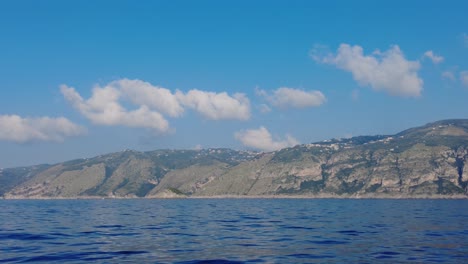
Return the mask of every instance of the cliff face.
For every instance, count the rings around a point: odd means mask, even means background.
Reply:
[[[457,197],[468,198],[468,120],[445,120],[410,129],[393,136],[365,136],[301,145],[269,153],[240,152],[227,149],[212,149],[196,151],[166,150],[147,152],[126,151],[93,158],[71,161],[51,166],[47,165],[3,170],[0,174],[0,194],[7,198],[110,197],[171,197],[232,195],[237,196],[267,196],[284,195],[322,197]]]

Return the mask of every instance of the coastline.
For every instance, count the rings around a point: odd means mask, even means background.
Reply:
[[[0,197],[0,200],[134,200],[142,199],[149,200],[153,199],[155,200],[178,199],[216,199],[344,199],[359,200],[361,199],[366,200],[370,199],[409,200],[463,200],[468,199],[468,195],[333,195],[324,194],[320,195],[223,195],[201,196],[198,195],[190,196],[179,195],[167,196],[136,197],[136,196],[129,197],[107,196],[86,196],[64,197],[50,197],[38,196],[26,197],[20,196]]]

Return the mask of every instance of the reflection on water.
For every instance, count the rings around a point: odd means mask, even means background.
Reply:
[[[225,199],[137,200],[46,200],[24,201],[0,200],[0,262],[80,262],[89,261],[100,263],[121,262],[180,263],[329,263],[357,262],[362,263],[387,262],[442,262],[461,263],[468,262],[468,200],[367,200],[299,199]]]

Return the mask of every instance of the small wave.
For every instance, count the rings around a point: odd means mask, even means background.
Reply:
[[[128,255],[141,254],[145,254],[150,252],[146,251],[143,251],[135,250],[133,251],[121,251],[111,252],[112,254],[119,255]]]
[[[425,236],[437,237],[441,237],[443,235],[436,233],[426,233]]]
[[[123,228],[126,226],[120,225],[96,225],[98,226],[94,226],[94,228],[107,228],[105,229],[110,228]]]
[[[294,239],[287,237],[280,237],[282,238],[273,239],[272,242],[282,242],[293,241]]]
[[[378,254],[389,255],[400,255],[400,253],[391,251],[384,251],[382,252],[378,252]]]
[[[284,225],[279,226],[282,228],[289,229],[293,229],[308,230],[313,230],[317,228],[302,226],[296,226]]]
[[[324,259],[335,258],[335,256],[329,255],[323,255],[305,254],[291,254],[286,256],[291,257],[303,259]]]
[[[196,237],[200,235],[187,233],[174,232],[172,233],[168,233],[167,235],[173,236],[178,237],[176,236],[187,237]]]
[[[260,220],[263,218],[251,216],[241,216],[241,219],[248,220]]]
[[[55,237],[47,235],[36,234],[26,233],[2,233],[4,234],[0,234],[0,240],[46,240],[51,240],[56,239]]]
[[[245,263],[241,261],[236,261],[220,259],[212,259],[208,260],[193,260],[181,262],[175,262],[178,264],[241,264]]]
[[[317,241],[309,241],[310,243],[322,245],[334,245],[346,244],[350,243],[345,241],[331,240],[319,240]]]
[[[374,255],[376,259],[388,259],[393,258],[399,255],[400,255],[400,253],[392,251],[382,251],[380,252],[376,252],[371,255]]]
[[[71,253],[51,254],[36,256],[20,260],[20,262],[43,262],[60,261],[77,260],[88,261],[97,260],[112,259],[116,256],[125,255],[129,255],[142,254],[149,253],[146,251],[122,251],[108,252],[93,251],[89,252]]]
[[[358,236],[364,232],[362,232],[354,230],[341,230],[336,232],[344,235],[353,236]]]
[[[236,244],[237,246],[248,247],[255,247],[259,246],[258,244],[248,243],[240,243]]]

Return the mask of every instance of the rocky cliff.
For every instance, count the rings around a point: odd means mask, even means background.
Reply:
[[[219,149],[195,150],[161,150],[149,152],[125,151],[87,159],[76,160],[57,164],[0,170],[0,195],[6,198],[65,198],[88,197],[163,197],[266,196],[345,197],[432,198],[468,198],[468,165],[468,120],[444,120],[404,131],[395,135],[363,136],[344,139],[336,139],[310,144],[301,145],[268,153],[260,153]]]

